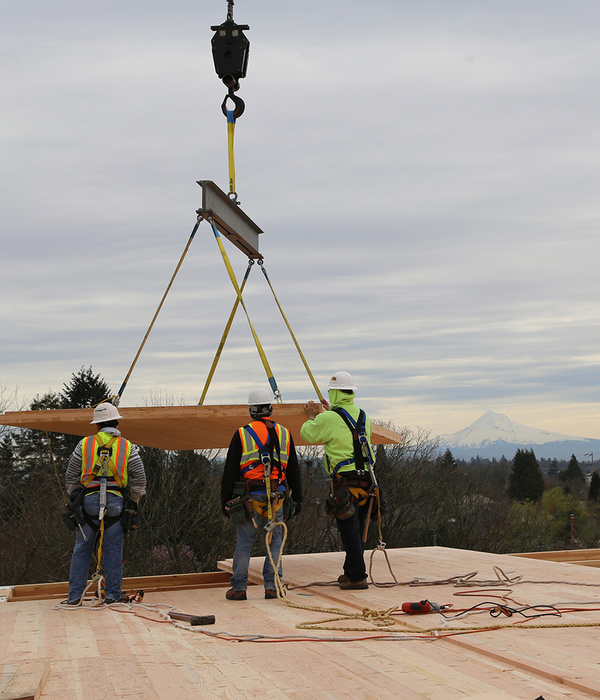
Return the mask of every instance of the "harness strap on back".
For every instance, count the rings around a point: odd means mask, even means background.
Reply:
[[[244,426],[244,430],[249,434],[257,445],[261,460],[261,462],[265,468],[265,479],[269,478],[272,466],[271,463],[271,456],[269,448],[271,441],[271,434],[273,434],[274,440],[273,449],[273,453],[277,455],[278,459],[279,482],[283,481],[285,477],[281,463],[280,447],[278,437],[273,423],[271,423],[271,427],[267,426],[267,442],[263,444],[255,430],[249,425]],[[254,467],[251,464],[242,470],[242,476]]]
[[[342,418],[351,431],[353,439],[353,447],[354,457],[338,462],[332,473],[333,477],[343,467],[354,463],[356,471],[363,471],[366,459],[369,471],[372,466],[373,462],[366,432],[366,413],[361,409],[357,420],[355,421],[348,411],[339,406],[331,409]]]
[[[118,440],[118,436],[113,436],[107,443],[99,445],[96,451],[96,457],[102,453],[106,454],[107,450],[109,454],[107,463],[118,486],[122,487],[122,481],[116,467],[112,468],[109,461],[113,443]],[[82,482],[84,487],[87,487],[98,475],[103,465],[102,457],[97,463],[93,465],[89,476]],[[92,438],[95,442],[97,438],[96,436]],[[99,439],[97,443],[101,443]]]

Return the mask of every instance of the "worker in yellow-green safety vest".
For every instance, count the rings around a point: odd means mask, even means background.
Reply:
[[[87,437],[80,441],[71,455],[65,475],[67,490],[70,500],[69,509],[78,527],[70,568],[68,605],[78,605],[86,587],[90,561],[96,539],[102,529],[102,549],[104,557],[105,604],[122,601],[123,554],[124,518],[136,511],[139,500],[146,493],[146,477],[143,463],[136,447],[128,440],[122,437],[118,429],[119,421],[122,417],[116,407],[109,403],[101,403],[94,410],[92,424],[97,426],[97,435]]]
[[[325,504],[328,515],[335,520],[346,555],[343,568],[344,572],[338,579],[339,587],[345,590],[360,590],[368,588],[364,554],[363,534],[372,508],[373,488],[376,483],[374,475],[375,459],[371,444],[372,424],[365,412],[354,404],[356,387],[350,374],[344,371],[337,371],[331,378],[328,388],[328,401],[324,400],[320,404],[310,401],[304,407],[308,420],[301,426],[300,435],[307,443],[323,443],[325,452],[325,469],[331,477],[329,497]]]
[[[237,537],[230,588],[226,593],[227,600],[247,600],[246,594],[249,562],[254,541],[258,532],[270,534],[269,548],[274,562],[278,561],[283,535],[282,527],[273,524],[289,519],[299,512],[302,499],[301,478],[293,439],[288,429],[270,419],[273,410],[269,393],[264,389],[256,389],[250,393],[248,401],[249,411],[252,421],[235,432],[229,446],[221,484],[221,506],[224,514],[237,524]],[[264,593],[265,599],[277,599],[274,570],[267,553],[263,568]],[[282,576],[281,565],[278,574]]]

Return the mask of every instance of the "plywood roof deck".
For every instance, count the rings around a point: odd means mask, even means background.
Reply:
[[[66,700],[77,698],[316,698],[381,699],[524,698],[549,700],[600,697],[600,627],[567,627],[559,629],[506,629],[428,640],[409,641],[368,639],[372,631],[362,641],[232,642],[107,609],[54,609],[56,599],[0,603],[0,670],[4,664],[0,692],[16,686],[20,670],[23,683],[37,683],[38,697]],[[512,597],[522,604],[548,604],[563,601],[598,601],[600,607],[600,571],[594,568],[501,555],[433,547],[390,550],[388,554],[397,581],[405,582],[419,577],[432,582],[477,571],[477,580],[495,579],[493,566],[500,567],[507,575],[548,582],[514,584]],[[325,614],[291,608],[281,601],[265,601],[261,585],[249,587],[247,602],[225,600],[223,587],[149,592],[143,602],[168,604],[193,614],[215,614],[216,624],[204,630],[248,634],[289,635],[306,634],[321,638],[352,638],[358,633],[297,630],[297,623],[325,619]],[[371,587],[365,591],[342,591],[337,587],[315,587],[288,592],[291,600],[312,606],[334,606],[357,611],[365,607],[380,610],[422,598],[463,608],[496,594],[488,589],[476,595],[473,590],[439,584],[431,587]],[[334,580],[341,571],[343,552],[284,556],[284,580],[296,584]],[[545,623],[600,623],[600,612],[588,612],[541,619]],[[406,629],[440,626],[439,614],[402,617]],[[372,578],[379,583],[392,582],[382,553],[375,553]],[[498,622],[484,613],[455,624],[482,627]],[[260,585],[262,558],[251,560],[251,578]],[[453,594],[470,590],[468,599]],[[219,565],[226,570],[232,564],[228,560]]]
[[[250,419],[247,405],[196,405],[185,406],[118,407],[122,418],[119,426],[124,436],[135,444],[171,450],[227,448],[232,436],[239,427],[248,423]],[[95,433],[94,426],[90,425],[91,408],[8,412],[0,415],[0,425],[34,429],[83,436]],[[273,419],[291,430],[296,445],[307,445],[300,437],[300,428],[306,419],[303,404],[273,404]],[[374,424],[372,442],[376,444],[392,444],[401,442],[401,436],[390,429]]]

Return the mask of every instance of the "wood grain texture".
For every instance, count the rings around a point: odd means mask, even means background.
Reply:
[[[5,665],[0,690],[5,690],[8,678],[23,661],[48,662],[51,669],[38,697],[65,700],[89,698],[211,698],[378,699],[408,698],[505,700],[509,698],[582,699],[600,696],[600,628],[509,629],[428,640],[371,640],[372,630],[358,641],[354,632],[296,629],[297,623],[324,619],[324,613],[293,608],[278,600],[264,600],[261,578],[262,556],[251,559],[251,575],[260,585],[248,588],[248,601],[226,601],[226,587],[148,591],[143,602],[168,605],[190,614],[215,614],[217,624],[204,628],[179,628],[169,623],[153,622],[113,609],[56,609],[56,600],[16,601],[0,604],[0,671]],[[600,608],[600,573],[597,569],[547,561],[435,547],[389,550],[388,555],[398,582],[436,581],[475,572],[477,580],[493,580],[495,565],[511,576],[521,576],[532,583],[515,584],[511,596],[521,604],[554,603],[560,601],[597,600]],[[424,587],[372,585],[365,591],[341,591],[337,585],[291,590],[287,596],[296,603],[326,608],[334,606],[356,612],[365,607],[380,610],[425,598],[461,609],[494,595],[488,588],[480,592],[441,583]],[[342,570],[343,552],[284,556],[284,580],[300,585],[320,581],[334,581]],[[305,634],[324,641],[236,643],[205,634],[224,631],[239,634],[287,636]],[[401,629],[421,629],[440,625],[440,615],[405,616]],[[373,557],[372,580],[379,584],[392,582],[384,557],[377,551]],[[557,622],[600,621],[600,611],[565,615]],[[491,619],[486,612],[456,624],[486,628]],[[456,593],[469,591],[467,598]]]
[[[0,700],[38,700],[50,671],[50,665],[46,659],[29,659],[16,664],[9,664],[4,666],[0,682]]]
[[[206,449],[227,448],[236,430],[250,421],[247,405],[204,406],[179,406],[119,407],[119,411],[122,416],[119,427],[125,437],[135,444],[169,450]],[[0,415],[0,424],[10,426],[83,436],[95,433],[95,426],[91,425],[91,409],[61,409],[52,410],[7,412]],[[273,419],[291,430],[295,444],[302,445],[308,444],[300,438],[300,428],[306,419],[303,404],[273,404]],[[398,444],[402,437],[393,430],[374,424],[372,442],[376,444]]]

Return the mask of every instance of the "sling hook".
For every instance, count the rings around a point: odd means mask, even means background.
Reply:
[[[231,87],[222,104],[221,107],[224,116],[228,117],[227,100],[231,99],[234,104],[233,117],[235,119],[239,118],[243,113],[245,109],[245,104],[243,100],[239,97],[234,94],[234,89],[235,88]]]

